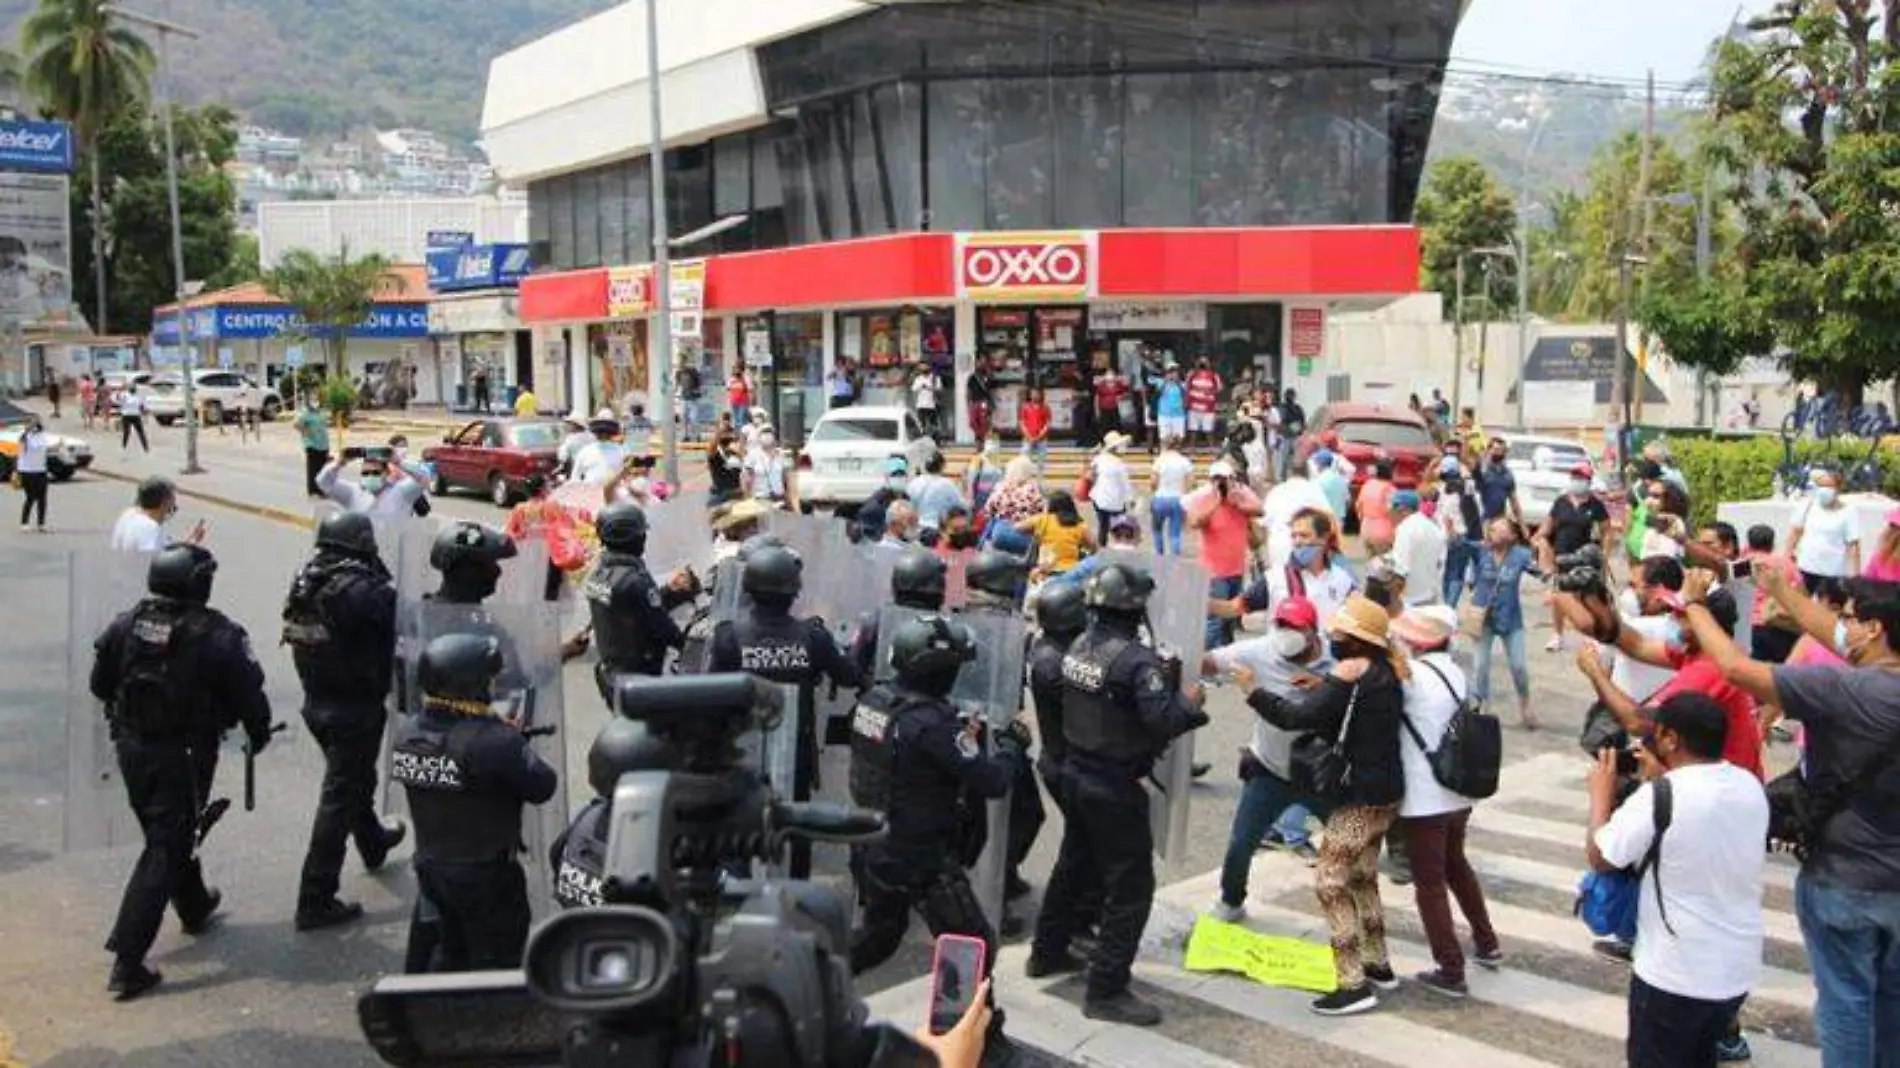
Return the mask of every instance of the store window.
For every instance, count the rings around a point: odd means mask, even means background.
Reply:
[[[950,309],[909,307],[838,313],[836,332],[839,358],[855,364],[862,383],[861,404],[908,404],[911,377],[920,363],[930,366],[943,380],[947,390],[948,374],[954,364],[954,314]]]
[[[636,394],[643,400],[648,381],[648,353],[646,339],[646,322],[642,320],[595,324],[588,328],[590,385],[595,407],[607,407],[624,414],[630,396]]]

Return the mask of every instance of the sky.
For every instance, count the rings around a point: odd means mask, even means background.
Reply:
[[[1638,79],[1653,67],[1660,82],[1685,82],[1697,74],[1710,41],[1725,30],[1739,7],[1752,15],[1770,6],[1765,0],[1473,0],[1460,29],[1452,54],[1460,59],[1525,68],[1537,73],[1559,72]]]

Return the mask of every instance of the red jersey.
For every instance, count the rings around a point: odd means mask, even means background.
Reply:
[[[1123,380],[1118,378],[1112,381],[1105,379],[1097,379],[1094,384],[1094,398],[1098,411],[1107,412],[1116,410],[1121,400],[1128,392],[1128,384]]]
[[[1677,693],[1692,692],[1708,696],[1725,710],[1728,729],[1723,760],[1749,771],[1759,778],[1765,778],[1761,756],[1762,739],[1756,713],[1756,703],[1750,695],[1729,681],[1711,657],[1699,653],[1693,656],[1675,655],[1671,661],[1679,673],[1650,699],[1650,705],[1657,705]]]
[[[1212,413],[1217,410],[1222,384],[1220,377],[1212,370],[1196,370],[1186,379],[1186,406],[1190,412]]]
[[[1033,441],[1042,439],[1048,432],[1051,420],[1051,412],[1046,403],[1027,402],[1022,405],[1020,412],[1021,427],[1026,438]]]

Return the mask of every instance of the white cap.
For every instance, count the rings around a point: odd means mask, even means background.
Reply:
[[[1209,467],[1209,478],[1231,478],[1235,476],[1235,470],[1229,461],[1223,459],[1214,461]]]

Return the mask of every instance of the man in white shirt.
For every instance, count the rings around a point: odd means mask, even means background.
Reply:
[[[1114,518],[1128,511],[1134,497],[1134,489],[1127,465],[1120,454],[1132,439],[1120,432],[1112,431],[1104,436],[1102,447],[1092,459],[1093,480],[1089,500],[1096,513],[1098,543],[1107,544],[1108,529]]]
[[[618,479],[625,466],[627,454],[625,447],[619,440],[622,430],[618,420],[609,409],[602,408],[588,424],[588,428],[594,439],[592,443],[582,446],[575,455],[571,479],[590,485],[606,486]]]
[[[145,398],[138,392],[134,383],[128,381],[117,397],[116,410],[120,418],[122,452],[127,449],[131,435],[136,433],[143,451],[150,453],[149,445],[143,421],[146,405]]]
[[[1729,726],[1724,708],[1702,693],[1680,693],[1657,706],[1642,758],[1647,773],[1664,772],[1616,808],[1616,753],[1605,749],[1589,777],[1590,831],[1586,847],[1588,863],[1599,872],[1640,869],[1637,934],[1629,995],[1627,1062],[1630,1068],[1714,1068],[1717,1048],[1742,1001],[1759,976],[1763,947],[1761,887],[1769,804],[1756,776],[1721,759]],[[1667,803],[1657,801],[1663,784],[1667,784]]]
[[[335,457],[315,478],[320,491],[348,511],[365,515],[378,522],[396,522],[413,515],[416,502],[424,497],[425,487],[400,466],[392,463],[393,451],[384,448],[373,450],[362,459],[358,480],[354,482],[345,481],[340,477],[347,460],[344,456]]]
[[[743,462],[743,481],[749,496],[756,499],[774,502],[786,502],[794,504],[786,458],[778,444],[775,433],[766,429],[757,436],[757,447],[749,452]]]
[[[927,365],[919,368],[911,383],[915,411],[926,434],[934,435],[937,431],[938,383],[934,373]]]
[[[166,479],[153,477],[142,481],[137,488],[134,506],[125,510],[115,523],[109,539],[110,547],[116,551],[139,553],[156,553],[170,544],[162,527],[177,511],[175,486]],[[184,539],[191,544],[201,544],[205,534],[205,523],[200,519]]]
[[[1330,503],[1318,485],[1298,471],[1292,471],[1289,476],[1272,487],[1264,497],[1262,521],[1267,531],[1267,563],[1270,568],[1284,567],[1292,550],[1291,528],[1294,517],[1303,511],[1311,509],[1332,513]]]
[[[1393,495],[1391,503],[1393,515],[1398,519],[1390,558],[1394,568],[1404,581],[1403,602],[1409,608],[1441,603],[1442,598],[1445,566],[1448,549],[1445,533],[1436,522],[1422,514],[1420,497],[1415,491],[1401,490]]]

